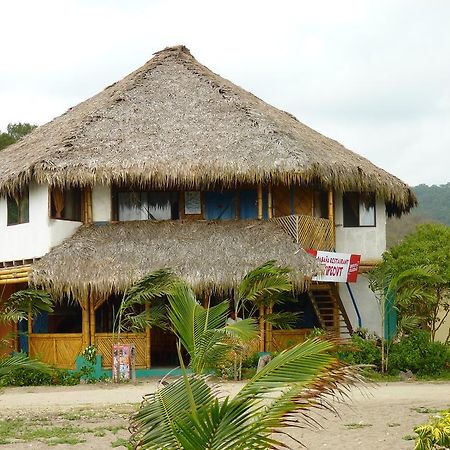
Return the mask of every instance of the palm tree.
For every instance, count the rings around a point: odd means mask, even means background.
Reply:
[[[179,356],[183,371],[182,377],[146,396],[139,410],[131,419],[131,444],[135,449],[236,450],[252,449],[289,448],[278,439],[280,434],[288,435],[286,427],[304,427],[310,420],[311,408],[332,408],[329,399],[345,392],[346,386],[355,383],[360,377],[349,367],[342,366],[330,352],[333,348],[333,344],[316,338],[305,342],[281,353],[270,362],[245,385],[234,398],[219,398],[217,389],[208,385],[205,375],[188,375],[184,368],[179,349]],[[294,437],[290,436],[296,444],[300,444]]]
[[[29,318],[29,314],[32,317],[42,312],[53,312],[53,301],[48,293],[39,290],[29,289],[18,291],[11,295],[7,301],[2,303],[0,310],[0,321],[4,323],[9,322],[18,322]],[[47,373],[51,373],[51,368],[47,365],[37,360],[30,358],[24,353],[16,353],[10,356],[0,358],[0,379],[17,369],[26,369],[35,370]]]
[[[143,329],[148,325],[169,328],[176,334],[189,357],[189,368],[194,372],[199,374],[217,366],[226,359],[228,353],[242,341],[254,339],[257,335],[256,329],[253,319],[246,319],[231,324],[227,323],[229,305],[227,300],[213,307],[205,308],[197,300],[191,288],[167,269],[162,269],[151,273],[132,286],[124,296],[119,311],[119,331],[125,327],[130,327],[135,330]],[[136,314],[136,308],[151,304],[152,307]],[[165,297],[168,301],[167,305],[160,302]]]

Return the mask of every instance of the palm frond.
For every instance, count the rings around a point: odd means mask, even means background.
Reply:
[[[264,319],[266,322],[279,329],[283,329],[287,330],[291,329],[295,326],[299,319],[302,313],[296,312],[290,312],[287,311],[283,312],[278,312],[264,315]]]
[[[179,421],[187,420],[192,409],[188,391],[186,387],[184,378],[180,378],[145,397],[138,412],[132,416],[130,429],[132,433],[131,441],[136,449],[183,449],[179,434],[180,432]],[[206,377],[192,375],[187,378],[196,409],[214,400],[214,392],[206,382]]]
[[[241,282],[238,288],[238,303],[249,301],[260,304],[273,303],[274,298],[278,294],[285,292],[292,291],[292,283],[289,277],[290,268],[277,266],[274,260],[267,262],[248,273]]]
[[[52,312],[53,310],[54,303],[50,295],[44,291],[32,289],[26,289],[13,293],[5,303],[3,308],[0,312],[0,320],[4,322],[12,321],[17,322],[28,318],[29,313],[33,317],[42,312]]]
[[[51,368],[47,365],[35,359],[30,358],[24,353],[17,353],[10,356],[1,358],[0,361],[0,379],[10,373],[14,370],[19,369],[30,369],[40,371],[46,373],[51,373]]]

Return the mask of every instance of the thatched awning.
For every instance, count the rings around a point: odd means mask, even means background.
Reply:
[[[298,121],[295,117],[270,105],[211,71],[196,60],[183,45],[160,51],[141,68],[47,124],[38,128],[19,142],[0,152],[0,194],[17,190],[34,178],[37,182],[60,186],[129,183],[163,188],[176,185],[187,188],[202,187],[219,183],[227,187],[246,182],[260,182],[312,184],[343,191],[373,191],[385,200],[388,213],[401,214],[416,204],[415,194],[406,184],[335,141],[324,136]]]
[[[193,221],[166,221],[162,222],[142,221],[82,226],[74,235],[52,250],[32,266],[30,282],[48,290],[57,296],[67,294],[79,299],[84,299],[90,290],[96,298],[104,298],[113,293],[119,293],[148,273],[161,268],[170,268],[198,291],[214,290],[226,291],[237,285],[248,271],[269,260],[275,260],[281,265],[292,267],[292,279],[296,287],[301,290],[305,287],[306,279],[321,271],[317,261],[302,249],[275,223],[255,221],[227,221],[221,222]]]

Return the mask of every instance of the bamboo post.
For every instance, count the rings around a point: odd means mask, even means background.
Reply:
[[[272,350],[272,331],[273,327],[271,323],[266,323],[266,351],[271,352]],[[273,310],[273,305],[271,305],[267,307],[267,314],[272,314]]]
[[[31,349],[32,331],[32,323],[31,306],[29,307],[28,316],[28,321],[27,325],[28,329],[28,354],[29,356],[33,356],[31,353]]]
[[[259,350],[262,352],[266,351],[265,350],[265,322],[264,317],[265,309],[263,305],[262,304],[259,308],[259,321],[260,341]]]
[[[82,303],[81,302],[82,312],[82,335],[83,349],[90,345],[90,334],[89,311],[89,296],[86,296]]]
[[[257,216],[258,220],[262,220],[263,218],[263,190],[262,185],[260,182],[257,187]]]
[[[89,299],[89,315],[90,335],[90,340],[89,338],[90,345],[95,345],[95,334],[96,328],[95,317],[95,313],[94,300],[90,294]]]
[[[268,219],[272,219],[273,215],[273,202],[272,187],[272,183],[269,183],[268,186]]]
[[[334,204],[334,199],[333,190],[329,190],[328,193],[328,218],[331,224],[332,239],[333,247],[334,249],[336,244],[335,239],[335,225]]]
[[[147,325],[145,331],[145,363],[146,367],[150,369],[151,367],[151,330],[150,326]],[[146,313],[149,314],[150,310],[150,304],[146,303],[145,306]]]
[[[90,187],[86,187],[85,189],[84,187],[84,196],[83,194],[84,202],[84,216],[83,218],[85,223],[90,224],[88,223],[92,223],[93,214],[92,209],[92,190]]]

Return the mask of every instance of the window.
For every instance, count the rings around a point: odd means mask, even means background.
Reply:
[[[81,221],[81,203],[82,205],[81,199],[82,197],[80,188],[73,188],[67,189],[53,188],[51,191],[51,218],[55,219],[77,221]]]
[[[314,209],[314,215],[315,217],[328,219],[328,192],[324,191],[315,191],[314,194],[314,203],[313,201]]]
[[[25,223],[29,223],[29,194],[28,187],[21,192],[14,196],[7,196],[7,225],[13,225]]]
[[[343,194],[343,212],[344,218],[343,222],[344,227],[356,227],[375,226],[375,193],[368,193],[348,192]]]
[[[121,221],[146,220],[173,220],[179,218],[179,211],[178,192],[164,191],[123,191],[117,193],[117,219]]]
[[[236,219],[236,208],[237,196],[236,191],[207,191],[205,194],[205,218],[208,220],[213,220],[215,221]]]

